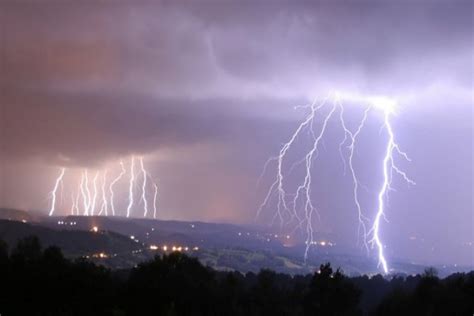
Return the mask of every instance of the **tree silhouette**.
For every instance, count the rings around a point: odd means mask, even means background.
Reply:
[[[4,241],[0,239],[0,265],[6,264],[8,260],[8,246]]]
[[[16,261],[25,262],[33,262],[39,260],[42,254],[41,250],[41,245],[39,239],[34,236],[30,236],[32,237],[27,237],[17,242],[17,246],[13,249],[11,254],[12,260]]]
[[[339,269],[334,273],[329,262],[320,266],[320,270],[315,273],[309,286],[309,291],[305,299],[305,315],[332,315],[336,316],[349,315],[360,315],[361,313],[358,308],[358,304],[360,297],[360,292],[342,273]]]
[[[305,315],[345,316],[350,315],[408,315],[472,315],[474,311],[474,272],[467,274],[455,274],[443,279],[438,278],[436,271],[428,268],[422,276],[395,277],[390,280],[379,275],[371,278],[366,276],[349,279],[339,270],[334,271],[329,263],[321,265],[319,271],[312,275],[292,276],[276,273],[270,270],[263,270],[258,273],[218,272],[202,265],[198,260],[179,253],[159,256],[130,270],[113,271],[83,259],[72,261],[65,258],[58,247],[49,247],[43,251],[37,238],[29,237],[18,242],[9,255],[6,244],[0,241],[0,314],[5,315],[153,315],[224,315],[228,316]]]

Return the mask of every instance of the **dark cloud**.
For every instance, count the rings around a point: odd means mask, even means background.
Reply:
[[[63,150],[76,161],[82,150],[97,153],[97,158],[126,151],[150,151],[154,140],[157,148],[165,144],[195,142],[221,133],[219,126],[226,128],[225,120],[235,120],[236,113],[254,117],[276,116],[267,104],[288,104],[287,108],[275,105],[276,112],[288,117],[293,105],[330,89],[353,90],[371,94],[381,93],[399,97],[428,90],[434,86],[466,93],[472,84],[472,10],[471,2],[411,2],[392,3],[359,1],[302,3],[257,1],[237,4],[229,1],[173,4],[165,1],[115,4],[93,3],[15,1],[2,3],[3,50],[2,82],[7,91],[2,97],[2,104],[6,109],[8,134],[7,154],[37,152],[34,148],[55,149],[59,155]]]
[[[377,3],[371,2],[299,3],[261,1],[256,3],[203,2],[198,4],[141,3],[137,4],[46,3],[30,5],[23,3],[6,6],[6,71],[8,79],[25,86],[30,81],[33,86],[44,85],[60,89],[131,90],[135,92],[176,98],[237,97],[305,97],[333,88],[402,94],[416,85],[419,90],[428,87],[438,80],[451,80],[467,89],[472,48],[471,30],[472,22],[472,6],[470,2],[424,2]]]
[[[133,154],[148,154],[161,149],[191,145],[198,143],[227,143],[240,131],[240,137],[250,136],[254,137],[256,128],[269,128],[272,123],[266,118],[255,119],[222,105],[236,103],[225,100],[207,100],[187,101],[168,99],[153,99],[117,93],[117,95],[85,94],[11,95],[5,99],[4,120],[2,126],[4,138],[2,156],[13,159],[35,157],[51,164],[61,164],[69,166],[93,165],[112,159]],[[267,100],[266,103],[275,103]]]

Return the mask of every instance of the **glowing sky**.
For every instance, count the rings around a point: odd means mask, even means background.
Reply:
[[[1,170],[0,206],[48,212],[47,195],[61,166],[71,169],[73,174],[79,174],[83,168],[93,169],[113,164],[119,173],[118,159],[134,154],[144,155],[147,167],[160,183],[160,218],[252,223],[265,189],[256,190],[257,179],[267,158],[275,154],[304,115],[293,108],[334,89],[355,93],[386,96],[397,99],[400,107],[393,123],[400,143],[414,161],[405,167],[418,186],[410,188],[402,185],[392,197],[384,231],[389,253],[416,261],[473,264],[473,247],[465,244],[474,241],[473,174],[473,5],[471,1],[403,1],[395,3],[380,1],[289,2],[261,0],[244,2],[216,1],[181,1],[176,6],[170,1],[149,1],[110,3],[90,1],[79,4],[67,1],[2,1],[0,5]],[[335,130],[329,133],[335,143],[326,140],[327,154],[323,154],[315,184],[319,188],[314,196],[320,203],[324,229],[350,241],[355,236],[356,216],[349,206],[351,185],[342,175],[338,152],[330,149],[339,143],[341,135]],[[373,154],[356,164],[369,191],[379,185],[373,166],[381,154],[380,123],[374,118],[359,150]],[[354,120],[358,119],[358,104],[354,104]],[[373,198],[369,193],[365,200],[369,206]]]

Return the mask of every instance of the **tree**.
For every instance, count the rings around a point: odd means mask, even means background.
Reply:
[[[18,261],[31,262],[36,261],[40,259],[42,254],[41,250],[42,248],[38,237],[34,236],[30,236],[23,239],[19,240],[16,246],[12,251],[12,256],[13,261]]]
[[[4,241],[0,239],[0,264],[6,264],[8,261],[8,246]]]
[[[309,286],[309,291],[304,300],[305,309],[305,315],[322,315],[335,316],[360,315],[361,313],[358,307],[360,296],[360,292],[349,279],[346,278],[339,269],[334,273],[329,263],[327,263],[320,266],[320,270],[315,273]]]

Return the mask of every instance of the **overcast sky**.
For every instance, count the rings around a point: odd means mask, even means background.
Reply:
[[[413,161],[402,165],[418,185],[410,187],[397,181],[397,191],[391,193],[387,222],[383,222],[383,235],[389,255],[419,262],[473,264],[474,220],[473,197],[473,5],[471,1],[247,1],[241,2],[217,1],[119,1],[20,1],[5,0],[0,3],[1,48],[1,185],[0,206],[47,212],[49,205],[47,196],[60,167],[68,167],[65,182],[65,201],[57,213],[68,214],[70,207],[70,195],[77,189],[78,175],[83,169],[95,170],[106,168],[118,174],[120,158],[128,165],[130,155],[143,155],[148,169],[160,186],[159,218],[246,223],[253,223],[256,211],[272,178],[271,167],[257,190],[257,181],[267,159],[275,155],[297,126],[306,112],[294,108],[335,90],[364,95],[381,95],[397,100],[397,115],[392,118],[398,141]],[[356,215],[350,194],[351,182],[343,173],[337,146],[342,136],[334,125],[324,141],[323,153],[315,166],[314,197],[320,207],[321,220],[317,227],[351,243],[357,233]],[[380,116],[372,115],[357,153],[356,167],[366,188],[362,200],[367,209],[374,209],[377,189],[380,185],[380,170],[374,168],[381,159],[385,138],[380,132]],[[365,105],[354,102],[349,105],[348,124],[357,124]],[[304,156],[303,145],[295,149],[294,157]],[[119,197],[118,206],[123,209],[127,202]],[[260,224],[271,218],[271,214],[263,214]]]

